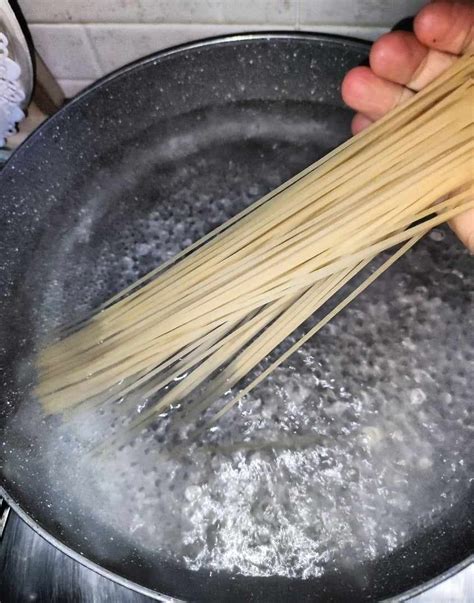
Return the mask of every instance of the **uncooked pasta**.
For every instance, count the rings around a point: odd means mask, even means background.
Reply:
[[[464,56],[423,91],[356,136],[110,300],[91,315],[60,330],[38,355],[39,382],[36,391],[47,413],[69,412],[87,405],[94,407],[126,399],[146,401],[146,407],[127,428],[127,438],[148,425],[167,409],[194,396],[192,413],[199,413],[231,389],[233,394],[210,420],[216,420],[329,321],[433,227],[473,207],[473,57]],[[240,385],[281,343],[347,285],[378,254],[396,246],[394,254],[322,317],[305,335],[245,385]]]

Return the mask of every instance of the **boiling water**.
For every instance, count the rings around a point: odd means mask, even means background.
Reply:
[[[120,406],[63,418],[43,419],[38,402],[22,408],[9,427],[21,426],[23,438],[41,438],[42,472],[51,489],[78,503],[84,515],[73,517],[70,510],[55,509],[55,516],[64,525],[75,526],[90,515],[113,534],[126,532],[137,547],[158,553],[194,569],[223,570],[257,576],[317,576],[330,569],[352,566],[394,550],[434,521],[461,498],[473,473],[472,379],[474,359],[472,291],[474,283],[471,259],[446,228],[432,233],[337,318],[243,400],[211,430],[185,447],[172,447],[166,437],[172,418],[166,417],[118,452],[92,457],[86,452],[91,441],[100,441],[120,431],[139,408],[122,416]],[[282,168],[266,171],[266,179],[255,183],[230,160],[224,177],[198,158],[170,175],[169,191],[160,191],[161,204],[143,209],[139,197],[111,207],[105,198],[92,194],[79,222],[62,234],[46,259],[47,277],[37,270],[43,283],[37,319],[39,337],[57,321],[96,304],[175,253],[280,182]],[[226,179],[227,196],[216,199],[212,178]],[[71,260],[88,267],[87,278],[69,269]],[[112,238],[103,235],[119,219],[122,228]],[[178,180],[193,183],[193,187],[183,192]],[[289,163],[287,177],[295,170]]]

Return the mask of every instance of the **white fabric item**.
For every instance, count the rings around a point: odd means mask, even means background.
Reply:
[[[6,137],[15,132],[16,124],[25,117],[24,110],[29,102],[33,86],[33,66],[31,54],[24,33],[15,13],[8,0],[0,0],[0,147],[4,146]]]
[[[7,137],[15,132],[16,124],[22,120],[25,116],[21,106],[25,98],[25,93],[20,83],[21,70],[20,66],[9,56],[8,45],[8,39],[4,33],[0,31],[0,147],[4,146]]]

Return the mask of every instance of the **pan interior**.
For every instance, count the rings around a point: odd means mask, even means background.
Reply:
[[[2,404],[3,475],[14,496],[27,492],[37,500],[28,509],[34,518],[80,552],[133,579],[133,565],[177,567],[198,575],[213,573],[240,577],[315,580],[337,571],[356,576],[359,570],[404,549],[439,523],[466,499],[474,458],[471,381],[474,359],[473,261],[447,228],[436,229],[335,320],[254,391],[199,441],[174,453],[166,418],[121,450],[101,457],[88,454],[89,445],[119,431],[141,408],[114,408],[83,412],[67,418],[45,417],[30,390],[35,377],[33,350],[53,326],[95,306],[330,150],[348,136],[349,113],[342,107],[334,91],[344,69],[359,61],[364,52],[335,46],[327,56],[301,42],[302,63],[311,66],[317,92],[294,95],[288,90],[247,92],[245,76],[239,79],[240,94],[188,107],[175,115],[140,114],[132,126],[125,119],[129,111],[113,100],[119,88],[116,79],[95,92],[99,107],[108,101],[114,116],[100,120],[83,109],[87,101],[91,110],[94,94],[71,107],[71,126],[66,113],[43,132],[54,142],[54,127],[59,128],[59,145],[71,145],[78,111],[105,138],[73,184],[60,185],[37,183],[40,193],[47,196],[41,224],[29,222],[34,248],[20,267],[11,262],[15,307],[7,303],[1,316],[6,383]],[[261,42],[258,50],[237,44],[234,53],[260,61],[260,72],[282,54]],[[34,140],[15,161],[27,176],[35,146]],[[325,83],[316,64],[335,60],[330,84]],[[167,589],[158,570],[156,577],[139,578],[149,587]],[[143,69],[157,87],[158,67],[148,63]],[[202,69],[211,69],[217,59],[201,51]],[[131,72],[121,76],[121,87],[131,94]],[[65,154],[62,168],[73,171],[70,154]],[[282,85],[275,72],[271,80],[271,89]],[[8,190],[14,159],[4,180]],[[85,146],[75,152],[90,155]],[[60,169],[49,167],[59,179]]]

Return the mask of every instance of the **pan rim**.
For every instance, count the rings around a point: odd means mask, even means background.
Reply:
[[[246,32],[208,37],[194,41],[172,46],[162,50],[146,55],[112,71],[96,80],[68,101],[57,111],[45,120],[32,132],[26,138],[11,154],[3,165],[0,175],[6,171],[14,159],[21,156],[31,143],[42,136],[44,130],[54,123],[55,119],[60,119],[65,111],[91,94],[102,85],[119,78],[131,71],[157,61],[161,62],[176,55],[192,50],[236,42],[272,40],[278,39],[287,40],[330,41],[338,45],[349,44],[353,47],[358,47],[362,50],[366,50],[371,47],[371,42],[353,37],[327,33],[284,30],[280,31],[264,30],[253,32]]]
[[[0,485],[0,496],[9,506],[33,531],[70,558],[98,574],[120,585],[156,600],[160,600],[166,603],[187,603],[184,599],[169,596],[147,588],[110,571],[78,553],[51,534],[32,518],[22,508],[6,491],[4,487]],[[428,591],[451,578],[474,563],[474,552],[465,559],[429,581],[408,590],[398,595],[382,600],[386,602],[403,602]]]

